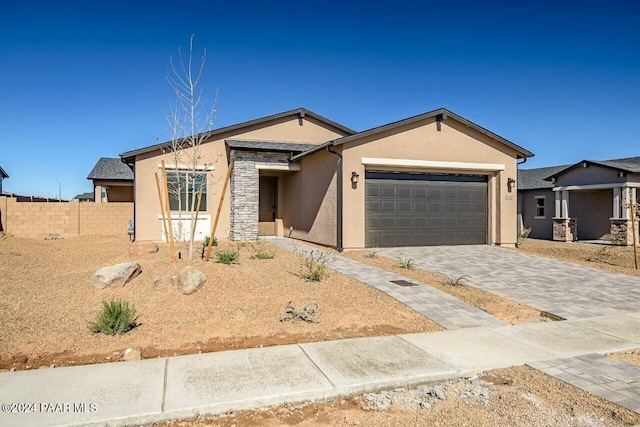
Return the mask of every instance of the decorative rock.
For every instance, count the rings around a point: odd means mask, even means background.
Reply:
[[[124,353],[122,357],[122,361],[140,360],[142,359],[140,350],[135,349],[127,348]]]
[[[159,251],[159,247],[157,243],[153,242],[134,242],[130,247],[130,254],[136,257],[140,257],[145,256],[149,254],[155,253]]]
[[[206,280],[206,276],[200,271],[192,267],[186,267],[176,276],[174,276],[170,279],[174,287],[184,294],[187,295],[192,294],[202,287]]]
[[[142,271],[140,264],[136,262],[129,262],[102,268],[95,273],[92,280],[92,285],[94,288],[101,289],[108,287],[122,287],[131,280],[139,275]]]

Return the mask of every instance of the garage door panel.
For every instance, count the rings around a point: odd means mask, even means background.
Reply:
[[[380,213],[384,213],[388,212],[393,213],[397,212],[396,207],[396,201],[394,200],[382,200],[381,204]]]
[[[410,213],[413,212],[413,209],[411,200],[405,200],[407,201],[399,200],[398,199],[397,206],[397,211],[400,212],[406,212]]]
[[[414,202],[413,207],[413,211],[417,213],[419,212],[422,213],[426,213],[427,211],[427,206],[428,206],[427,202]]]
[[[375,177],[376,172],[366,171],[365,178],[366,235],[365,244],[370,247],[432,245],[483,244],[487,242],[488,215],[488,194],[486,177],[467,175],[445,175],[383,172],[378,175],[383,177],[379,179]]]
[[[428,189],[427,188],[413,187],[412,190],[412,197],[415,198],[427,198],[428,193]]]

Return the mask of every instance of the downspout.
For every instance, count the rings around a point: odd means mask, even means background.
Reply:
[[[331,150],[331,145],[327,146],[327,151],[339,157],[337,175],[337,248],[338,252],[343,252],[343,183],[343,157],[341,153]]]

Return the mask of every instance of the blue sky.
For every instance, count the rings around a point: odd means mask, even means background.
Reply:
[[[4,1],[0,15],[0,164],[10,175],[3,189],[21,194],[57,197],[60,182],[63,199],[93,189],[86,177],[99,157],[108,157],[168,139],[165,121],[172,95],[166,80],[170,56],[176,56],[178,46],[187,47],[190,35],[195,33],[195,50],[207,49],[204,90],[211,95],[219,89],[216,128],[302,106],[359,131],[443,106],[537,154],[525,166],[536,167],[576,162],[580,160],[640,156],[640,142],[637,138],[640,104],[640,2],[488,1],[266,1],[259,2],[201,1],[20,2]]]

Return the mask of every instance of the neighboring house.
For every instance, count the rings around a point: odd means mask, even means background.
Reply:
[[[7,178],[9,178],[9,176],[1,166],[0,167],[0,196],[3,194],[2,185],[3,180]]]
[[[529,237],[540,239],[545,239],[552,240],[553,236],[553,219],[555,214],[554,209],[555,198],[553,190],[554,184],[550,181],[544,179],[548,177],[570,166],[570,165],[547,167],[532,169],[522,169],[518,170],[517,188],[518,188],[518,213],[521,217],[522,225],[523,230],[529,230]]]
[[[77,200],[81,202],[93,202],[95,198],[94,192],[86,192],[88,193],[83,193],[79,194],[74,197],[74,200]]]
[[[532,237],[551,239],[562,241],[585,240],[606,240],[619,245],[631,245],[633,241],[631,230],[631,211],[623,205],[624,201],[637,201],[637,194],[640,187],[640,157],[600,161],[584,160],[572,165],[518,171],[519,212],[522,216],[524,229],[530,228]]]
[[[93,181],[94,189],[94,199],[96,203],[105,202],[134,202],[133,188],[134,174],[132,169],[119,158],[106,158],[104,157],[99,159],[87,178]]]
[[[425,245],[490,244],[514,246],[517,240],[517,193],[514,187],[518,160],[533,156],[531,152],[443,108],[361,132],[357,132],[303,108],[293,110],[208,132],[200,151],[200,164],[195,177],[188,176],[196,189],[203,185],[204,195],[199,216],[198,237],[208,234],[217,209],[228,169],[233,163],[230,184],[224,197],[216,237],[250,241],[261,235],[284,235],[321,244],[343,248]],[[186,173],[186,156],[177,162],[168,142],[123,153],[120,157],[135,170],[135,227],[137,240],[162,240],[162,214],[158,197],[155,174],[160,175],[161,159],[166,162],[170,181]],[[178,195],[171,195],[172,219],[177,217]]]

